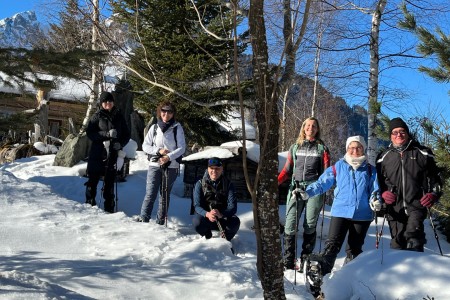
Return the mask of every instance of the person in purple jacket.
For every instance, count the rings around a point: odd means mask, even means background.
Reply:
[[[348,233],[346,252],[346,262],[350,261],[361,253],[367,231],[374,217],[374,211],[379,211],[381,208],[381,203],[378,196],[378,184],[376,171],[375,167],[369,164],[365,154],[366,144],[362,136],[352,136],[347,139],[346,144],[346,154],[334,165],[326,169],[316,182],[309,185],[304,191],[300,191],[302,198],[305,199],[324,193],[334,186],[334,198],[331,210],[331,218],[328,235],[323,252],[319,254],[311,254],[309,261],[317,261],[321,264],[322,275],[332,272],[333,266]]]

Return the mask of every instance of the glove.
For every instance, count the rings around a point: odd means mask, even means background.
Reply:
[[[370,208],[375,212],[379,212],[381,209],[382,205],[380,201],[378,200],[373,200],[369,202]]]
[[[391,204],[395,202],[397,197],[396,194],[393,193],[389,191],[384,191],[382,194],[382,198],[383,198],[386,204]]]
[[[421,199],[420,201],[421,205],[427,208],[429,208],[433,206],[435,202],[439,201],[438,200],[438,196],[436,194],[432,193],[426,193]]]
[[[116,151],[121,149],[121,144],[119,142],[115,142],[113,145],[113,149],[116,150]]]
[[[293,193],[300,196],[301,197],[300,201],[301,200],[305,201],[309,199],[309,195],[306,192],[306,191],[300,188],[298,188],[293,190]]]
[[[112,139],[118,138],[117,137],[117,133],[116,129],[112,129],[107,132],[107,137],[108,137]]]

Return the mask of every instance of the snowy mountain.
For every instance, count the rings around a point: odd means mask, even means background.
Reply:
[[[11,17],[0,20],[0,47],[20,47],[29,48],[37,37],[37,36],[41,31],[41,26],[37,19],[35,12],[31,11],[27,11],[18,13]]]

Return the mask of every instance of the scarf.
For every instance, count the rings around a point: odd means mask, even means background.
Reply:
[[[354,170],[357,170],[361,165],[367,159],[365,155],[358,157],[351,157],[350,155],[346,154],[345,153],[344,160],[351,165]]]
[[[158,119],[157,123],[160,128],[164,134],[175,122],[174,118],[173,118],[169,120],[170,121],[166,123],[164,122],[160,119]]]

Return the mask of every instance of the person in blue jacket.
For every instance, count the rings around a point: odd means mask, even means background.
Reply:
[[[346,252],[346,262],[350,261],[361,253],[367,231],[374,217],[374,211],[379,211],[381,208],[381,203],[378,196],[378,184],[376,171],[375,167],[369,164],[365,154],[366,144],[362,136],[352,136],[347,139],[346,144],[346,154],[334,165],[328,168],[324,172],[315,183],[311,184],[303,191],[299,192],[301,197],[305,200],[316,195],[322,194],[329,190],[334,185],[334,200],[331,209],[331,218],[328,235],[323,252],[319,254],[311,254],[310,261],[318,261],[322,267],[322,275],[332,272],[333,266],[348,233]]]

